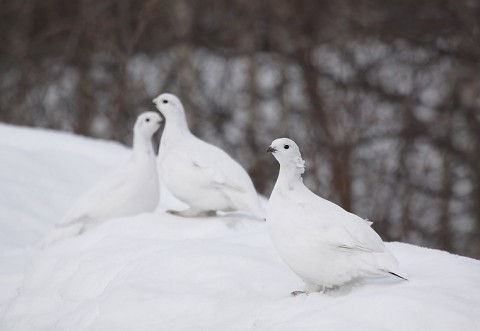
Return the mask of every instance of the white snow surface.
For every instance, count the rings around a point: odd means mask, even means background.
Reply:
[[[119,144],[80,137],[65,133],[0,124],[0,330],[355,330],[480,330],[480,261],[434,250],[401,243],[386,243],[409,276],[410,281],[398,281],[393,278],[370,280],[344,290],[291,297],[289,292],[303,288],[303,282],[280,260],[267,235],[265,224],[236,213],[207,218],[183,218],[163,213],[166,208],[177,208],[179,203],[162,191],[162,205],[157,212],[111,220],[78,237],[69,238],[42,251],[35,250],[34,246],[53,226],[77,196],[130,155],[130,150]],[[269,157],[262,152],[259,157]]]

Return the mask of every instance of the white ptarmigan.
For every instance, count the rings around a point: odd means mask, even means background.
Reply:
[[[213,211],[243,211],[263,220],[266,215],[250,177],[240,164],[233,159],[225,152],[219,148],[203,141],[193,135],[189,130],[183,105],[177,97],[171,94],[166,93],[159,96],[152,101],[164,117],[166,121],[162,135],[158,155],[158,166],[163,182],[175,197],[188,205],[189,209],[174,213],[184,216],[196,216]]]
[[[152,143],[152,136],[160,127],[162,120],[158,113],[150,111],[139,115],[134,126],[133,155],[126,163],[79,197],[56,225],[55,229],[41,241],[40,247],[45,247],[64,238],[78,235],[107,220],[118,217],[130,216],[145,212],[152,212],[156,209],[159,199],[159,187],[158,172],[156,164],[156,158]]]
[[[407,280],[406,275],[401,271],[395,258],[388,250],[377,233],[370,227],[371,223],[316,195],[305,186],[302,178],[305,168],[299,149],[295,142],[287,138],[280,138],[273,141],[267,151],[272,153],[280,165],[279,174],[267,206],[267,228],[272,241],[282,259],[306,284],[304,292],[308,293],[338,287],[358,278],[383,277],[391,274]],[[291,294],[302,293],[297,291]]]

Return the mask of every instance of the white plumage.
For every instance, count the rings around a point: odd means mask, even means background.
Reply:
[[[195,137],[189,130],[183,106],[179,99],[171,94],[162,94],[152,101],[163,115],[166,121],[159,148],[158,163],[163,182],[174,196],[188,205],[189,209],[177,213],[184,216],[194,216],[213,211],[242,211],[247,212],[261,219],[265,219],[265,211],[260,202],[256,191],[250,177],[244,169],[224,151]]]
[[[145,212],[151,212],[156,209],[159,199],[159,183],[155,155],[152,143],[152,136],[159,128],[162,120],[159,114],[155,112],[145,112],[138,116],[134,128],[133,155],[126,163],[78,198],[60,221],[56,224],[56,228],[39,244],[44,247],[64,238],[78,235],[107,220],[118,217],[130,216]]]
[[[291,139],[281,138],[274,140],[268,149],[280,163],[279,175],[267,206],[267,226],[270,237],[279,254],[284,261],[306,284],[305,293],[340,286],[357,278],[367,277],[383,277],[391,274],[406,279],[406,275],[401,271],[395,258],[387,249],[379,236],[370,226],[371,222],[366,221],[335,204],[316,195],[304,185],[302,177],[305,167],[298,146]]]

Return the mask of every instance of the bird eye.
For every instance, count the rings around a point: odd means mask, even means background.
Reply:
[[[289,145],[284,145],[284,149],[289,149]]]
[[[146,122],[149,122],[150,120],[150,118],[148,118],[147,117]]]
[[[163,102],[165,104],[169,103],[168,102],[168,100],[164,99]]]

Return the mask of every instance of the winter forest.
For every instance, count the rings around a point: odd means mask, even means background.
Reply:
[[[224,149],[247,169],[259,193],[269,196],[276,179],[278,164],[265,153],[271,141],[278,137],[291,137],[301,146],[307,169],[304,182],[316,193],[373,222],[373,226],[385,241],[400,241],[439,249],[480,259],[480,1],[433,0],[299,1],[277,0],[254,1],[122,0],[93,1],[27,0],[3,0],[0,6],[0,121],[12,124],[58,129],[88,136],[116,140],[131,146],[131,126],[137,115],[144,111],[153,110],[152,99],[162,92],[174,93],[182,99],[192,131],[199,137]]]

